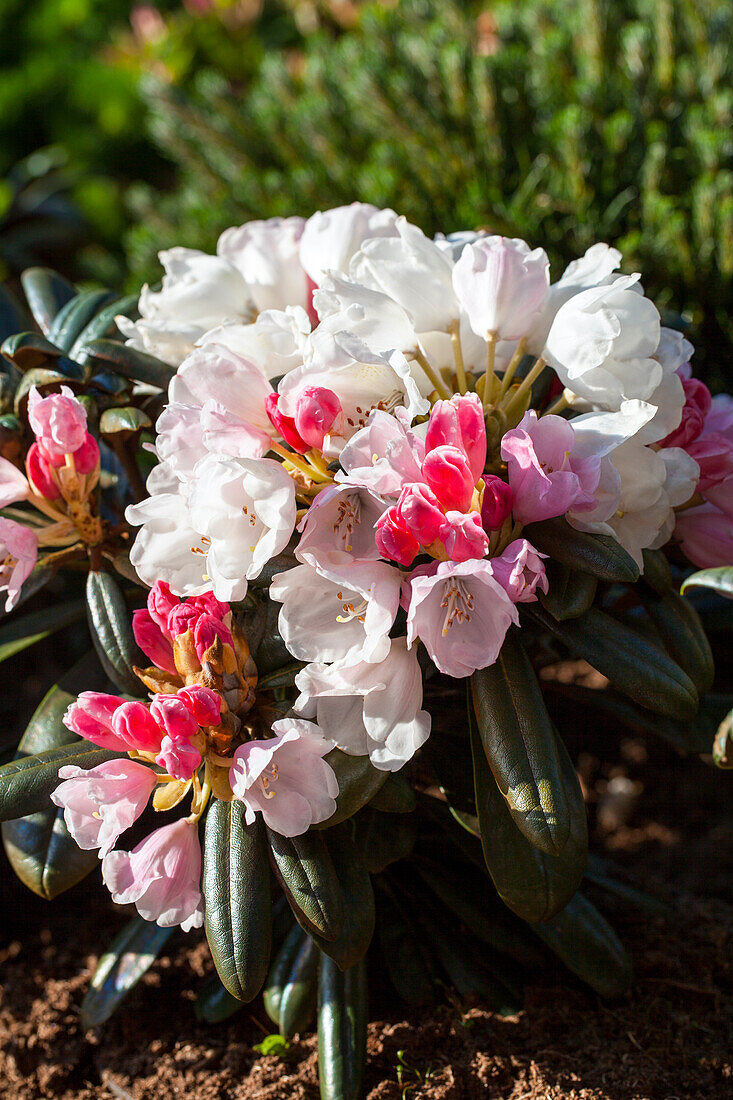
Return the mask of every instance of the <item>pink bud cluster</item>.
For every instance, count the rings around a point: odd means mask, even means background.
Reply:
[[[211,592],[182,601],[172,593],[167,583],[158,581],[148,593],[147,608],[135,611],[133,615],[133,632],[138,645],[157,667],[174,675],[178,674],[174,659],[174,640],[191,630],[195,650],[200,662],[205,653],[219,636],[224,644],[234,645],[230,629],[231,617],[229,604],[216,599]]]
[[[87,412],[68,387],[62,385],[60,394],[53,393],[43,399],[33,386],[28,397],[28,419],[37,441],[29,449],[26,461],[28,479],[35,493],[50,501],[61,497],[61,491],[52,471],[66,465],[68,456],[73,460],[73,468],[78,475],[91,474],[99,464],[99,448],[94,438],[87,430]]]
[[[408,567],[422,548],[433,548],[440,543],[446,558],[458,562],[484,557],[489,548],[489,539],[478,511],[473,508],[476,486],[483,473],[487,450],[484,416],[480,400],[475,393],[436,403],[432,410],[425,439],[425,455],[420,466],[422,481],[405,483],[395,505],[387,509],[377,522],[375,540],[381,555]]]
[[[319,386],[307,386],[298,393],[293,417],[287,414],[281,408],[281,396],[275,392],[269,393],[265,400],[265,408],[270,421],[288,445],[297,452],[303,454],[314,448],[321,449],[325,438],[332,430],[342,414],[342,405],[337,395],[330,389]]]
[[[116,696],[95,692],[83,692],[68,709],[63,720],[66,727],[100,747],[130,752],[152,754],[156,762],[172,777],[183,780],[190,779],[201,763],[201,753],[194,743],[201,727],[216,727],[220,722],[221,699],[217,693],[202,685],[194,685],[180,689],[176,694],[158,693],[149,705],[139,701],[126,701]]]

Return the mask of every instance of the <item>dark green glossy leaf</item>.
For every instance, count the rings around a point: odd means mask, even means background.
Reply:
[[[546,562],[546,574],[549,585],[547,594],[540,593],[539,598],[544,608],[557,620],[577,618],[592,606],[596,593],[598,582],[596,577],[551,560]]]
[[[55,318],[48,333],[49,339],[64,351],[68,353],[79,335],[100,310],[109,304],[116,297],[112,292],[103,290],[81,291],[75,298],[64,305]]]
[[[111,574],[102,572],[89,571],[86,588],[87,614],[92,639],[101,663],[107,674],[119,690],[139,697],[144,694],[144,688],[133,670],[133,666],[145,667],[147,662],[135,642],[130,623],[130,614],[120,587]]]
[[[263,1001],[266,1012],[272,1021],[279,1027],[280,1021],[280,1007],[284,988],[294,960],[306,938],[307,933],[296,923],[289,931],[275,956],[265,981],[263,992]]]
[[[107,1021],[119,1006],[122,1001],[149,969],[177,928],[173,927],[163,928],[136,915],[124,928],[101,957],[81,1006],[81,1023],[83,1031],[96,1027]]]
[[[373,809],[371,804],[353,820],[356,839],[365,861],[367,870],[372,874],[377,874],[392,864],[408,857],[412,851],[416,837],[417,825],[414,814],[389,815]],[[328,840],[330,834],[326,834]]]
[[[287,838],[267,829],[273,867],[297,920],[306,931],[322,936],[330,941],[336,940],[342,931],[344,916],[343,896],[334,865],[322,835],[311,831],[297,837]]]
[[[353,838],[353,827],[351,822],[347,822],[325,833],[326,843],[343,897],[343,923],[339,935],[332,941],[318,935],[313,936],[323,952],[331,957],[343,971],[353,966],[364,956],[370,945],[374,930],[375,914],[374,896],[370,877],[363,852]]]
[[[106,435],[122,432],[133,433],[151,426],[150,417],[140,409],[133,406],[131,407],[118,407],[105,410],[100,417],[99,428],[101,434]]]
[[[606,997],[618,996],[628,991],[633,979],[630,959],[612,928],[596,909],[582,894],[578,893],[559,914],[550,921],[534,925],[533,930],[560,958],[568,968],[598,993]]]
[[[564,847],[570,833],[572,814],[585,818],[585,809],[579,785],[573,772],[571,785],[565,783],[559,746],[531,663],[515,631],[510,631],[506,637],[497,661],[490,667],[476,671],[471,678],[471,689],[477,728],[490,768],[516,826],[532,844],[551,855],[558,855]]]
[[[71,358],[75,358],[84,345],[94,340],[109,337],[121,336],[115,322],[115,318],[120,315],[127,316],[136,311],[138,295],[131,295],[113,301],[98,312],[80,333],[69,351]]]
[[[367,1014],[367,987],[366,966],[363,960],[350,970],[343,973],[329,957],[324,955],[320,959],[318,987],[318,1068],[321,1100],[361,1100],[363,1076],[366,1058]]]
[[[578,888],[585,870],[587,855],[587,824],[585,816],[572,815],[570,833],[560,855],[551,855],[535,847],[519,830],[488,765],[482,743],[475,724],[471,721],[471,737],[476,801],[484,858],[495,887],[507,906],[519,916],[532,923],[549,919],[564,907]],[[562,742],[558,739],[563,778],[569,787],[578,780]]]
[[[194,1003],[194,1012],[197,1019],[210,1024],[220,1023],[229,1018],[244,1008],[244,1003],[230,994],[219,978],[218,974],[214,971],[205,982],[201,988]]]
[[[21,283],[34,318],[43,333],[48,336],[58,313],[69,301],[76,297],[77,292],[74,286],[51,269],[35,267],[22,272]]]
[[[20,618],[14,618],[0,626],[0,662],[74,622],[83,618],[85,611],[85,600],[78,600],[67,603],[55,605],[30,613]]]
[[[31,320],[27,313],[21,306],[16,297],[5,286],[0,286],[0,342],[12,334],[28,328]]]
[[[662,550],[645,549],[642,553],[644,566],[643,573],[643,583],[649,587],[659,595],[664,596],[671,592],[676,591],[668,560]]]
[[[370,808],[381,812],[401,814],[412,812],[416,806],[416,799],[415,792],[411,785],[397,773],[389,773],[386,781],[377,792],[370,802]]]
[[[175,373],[175,367],[169,365],[157,358],[120,342],[107,339],[95,339],[80,347],[77,353],[80,361],[90,365],[95,372],[102,370],[110,371],[129,379],[153,385],[165,390]]]
[[[231,802],[214,800],[208,812],[204,835],[202,888],[205,900],[205,917],[206,933],[214,963],[222,982],[231,995],[243,1001],[251,1001],[260,990],[266,977],[270,952],[272,922],[269,873],[263,827],[259,819],[252,825],[245,825],[245,805],[237,799]]]
[[[681,589],[683,593],[693,587],[702,587],[711,589],[723,595],[733,598],[733,566],[724,566],[699,571],[686,578]]]
[[[318,966],[320,953],[317,944],[310,936],[305,935],[293,959],[283,987],[280,1002],[280,1014],[279,1027],[282,1035],[289,1038],[306,1030],[311,1024],[315,1015],[317,1002]]]
[[[688,600],[672,591],[661,597],[645,585],[640,585],[640,592],[645,608],[667,651],[673,659],[688,675],[701,695],[711,689],[714,677],[714,664],[712,652],[699,616]]]
[[[61,767],[71,765],[86,769],[90,769],[108,760],[119,758],[120,753],[100,748],[82,740],[64,746],[24,757],[0,767],[0,822],[31,814],[47,809],[50,795],[58,784],[58,772]]]
[[[375,768],[367,756],[350,756],[336,747],[323,757],[333,770],[339,785],[339,793],[336,799],[337,807],[331,818],[312,827],[317,830],[328,828],[347,819],[372,800],[386,781],[389,773]]]
[[[526,605],[525,613],[537,620],[564,643],[575,657],[585,659],[617,688],[640,705],[653,711],[675,718],[693,718],[698,708],[698,695],[694,685],[687,675],[654,640],[594,608],[580,618],[560,623],[542,609]]]
[[[635,582],[639,576],[639,570],[634,561],[614,538],[577,531],[571,527],[564,518],[558,517],[527,526],[522,533],[536,548],[556,561],[573,569],[590,574],[599,580],[609,582]]]
[[[612,869],[609,869],[604,861],[590,852],[585,877],[590,885],[597,888],[629,905],[665,919],[671,921],[676,919],[675,911],[669,906],[654,897],[634,888],[613,877]]]
[[[56,370],[50,370],[43,368],[34,368],[27,371],[23,376],[15,392],[14,401],[14,411],[16,415],[21,416],[29,393],[32,387],[36,386],[43,396],[53,391],[58,391],[62,385],[67,385],[78,380]]]
[[[42,335],[34,332],[20,332],[9,337],[3,342],[1,350],[3,355],[15,363],[21,371],[46,366],[55,369],[55,362],[62,354],[59,348]]]

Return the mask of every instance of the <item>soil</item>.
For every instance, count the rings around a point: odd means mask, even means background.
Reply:
[[[478,1005],[450,999],[430,1010],[406,1015],[389,988],[377,981],[373,992],[365,1093],[367,1100],[691,1100],[733,1097],[733,774],[717,771],[703,760],[678,758],[666,746],[640,738],[622,739],[614,729],[595,732],[594,756],[573,746],[589,804],[594,850],[612,862],[620,877],[666,902],[675,912],[671,921],[604,900],[603,908],[634,958],[634,990],[624,999],[605,1003],[559,967],[537,974],[526,990],[526,1009],[515,1017],[501,1018]],[[212,964],[200,933],[178,937],[105,1026],[85,1035],[79,1027],[79,1007],[99,951],[129,916],[111,903],[94,875],[50,905],[28,893],[6,874],[0,883],[4,928],[0,935],[0,1098],[17,1100],[52,1097],[61,1100],[174,1100],[318,1100],[315,1036],[307,1034],[282,1057],[257,1055],[252,1046],[273,1029],[258,1000],[218,1026],[196,1022],[192,1002]]]

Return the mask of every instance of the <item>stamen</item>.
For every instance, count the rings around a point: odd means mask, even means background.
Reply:
[[[360,521],[360,500],[357,494],[345,498],[340,501],[337,508],[337,519],[333,527],[334,534],[342,539],[347,553],[352,551],[352,539],[354,528]]]
[[[368,605],[368,601],[364,598],[356,607],[350,602],[342,602],[343,614],[337,615],[336,621],[340,623],[345,623],[351,621],[355,618],[364,623],[364,614]],[[338,596],[339,600],[343,600],[342,592],[338,592]]]
[[[474,607],[474,597],[468,590],[462,580],[454,578],[446,582],[444,596],[441,606],[446,612],[441,635],[445,637],[456,621],[458,624],[471,622],[471,613]]]
[[[275,797],[276,792],[270,788],[270,782],[276,782],[279,776],[279,767],[276,763],[272,763],[269,769],[265,769],[258,779],[257,782],[265,797],[268,799]]]

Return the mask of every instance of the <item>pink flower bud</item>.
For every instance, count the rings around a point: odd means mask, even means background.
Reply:
[[[466,512],[470,508],[474,487],[474,480],[467,460],[463,452],[455,446],[443,445],[428,452],[422,465],[422,474],[443,508]]]
[[[167,622],[168,631],[173,639],[193,628],[200,617],[201,613],[191,602],[183,602],[176,605],[169,614]]]
[[[422,546],[428,546],[441,537],[446,525],[445,514],[436,495],[428,486],[418,483],[414,483],[404,486],[397,503],[396,508],[402,524],[408,529],[414,539]]]
[[[34,385],[30,391],[28,399],[28,416],[30,425],[38,441],[42,443],[45,453],[56,455],[72,454],[81,447],[85,439],[87,415],[85,409],[75,398],[70,387],[62,386],[60,394],[54,393],[45,398],[41,397]]]
[[[439,446],[447,445],[457,447],[464,452],[470,468],[474,485],[482,475],[486,460],[487,448],[485,424],[483,409],[479,396],[473,393],[464,395],[456,395],[449,401],[438,401],[432,409],[426,435],[426,448],[428,452]]]
[[[408,529],[395,506],[386,510],[375,525],[375,542],[382,557],[399,563],[405,566],[410,565],[419,550],[419,544]]]
[[[304,442],[310,447],[321,448],[325,437],[330,431],[337,418],[342,412],[342,407],[338,397],[331,389],[317,386],[310,386],[303,389],[298,395],[294,420],[297,431]]]
[[[78,474],[83,475],[89,474],[95,470],[99,464],[100,460],[100,453],[98,444],[92,435],[87,432],[82,444],[73,454],[75,468]]]
[[[296,426],[295,419],[284,414],[279,408],[279,395],[274,392],[265,397],[265,410],[270,421],[287,444],[297,452],[303,454],[310,450],[310,446],[301,436]]]
[[[216,692],[202,685],[191,685],[178,691],[177,696],[182,699],[185,705],[190,711],[199,726],[207,727],[218,726],[220,722],[221,712],[221,698]]]
[[[155,761],[172,777],[179,780],[187,780],[191,778],[201,764],[202,757],[199,751],[187,741],[177,741],[166,735],[162,740],[160,749]]]
[[[161,731],[175,741],[189,741],[198,731],[198,724],[184,700],[177,695],[162,693],[155,695],[150,705],[150,715],[158,725]]]
[[[26,458],[26,469],[28,478],[34,493],[48,500],[54,500],[60,497],[60,490],[51,474],[52,465],[44,455],[38,443],[33,443],[30,448]]]
[[[194,644],[197,656],[202,662],[205,653],[214,643],[217,637],[221,638],[222,643],[233,647],[233,639],[230,631],[221,620],[211,615],[201,614],[194,626]]]
[[[682,378],[682,384],[685,396],[685,405],[682,411],[682,418],[678,427],[660,442],[661,447],[680,447],[685,448],[701,434],[712,403],[712,399],[709,389],[699,380],[692,378]]]
[[[69,706],[63,718],[63,723],[67,728],[89,741],[101,747],[115,749],[120,748],[126,751],[128,746],[126,741],[122,740],[113,729],[112,722],[114,715],[124,702],[121,698],[109,694],[90,691],[81,693],[75,702]]]
[[[733,441],[718,431],[703,434],[685,447],[687,452],[698,464],[700,471],[698,491],[707,495],[712,491],[717,494],[718,488],[733,476]]]
[[[147,706],[141,702],[122,702],[113,714],[111,724],[114,732],[127,748],[143,751],[158,752],[164,731],[158,726]]]
[[[133,633],[137,644],[142,651],[152,662],[157,667],[172,674],[178,675],[173,656],[173,648],[170,638],[163,631],[147,610],[142,609],[134,611],[132,619]]]
[[[452,561],[461,562],[476,558],[483,558],[488,551],[489,539],[481,524],[481,519],[478,513],[472,512],[467,514],[455,511],[447,513],[448,526],[442,537],[449,557]]]
[[[223,620],[231,611],[229,603],[218,600],[211,591],[197,596],[189,598],[188,603],[203,612]]]
[[[511,514],[513,503],[513,493],[511,487],[497,475],[484,475],[485,487],[482,502],[481,516],[484,529],[488,531],[499,530],[507,518]]]
[[[148,593],[147,602],[147,607],[152,619],[156,622],[163,632],[168,633],[168,620],[172,611],[181,603],[171,592],[169,585],[165,582],[157,581]]]

